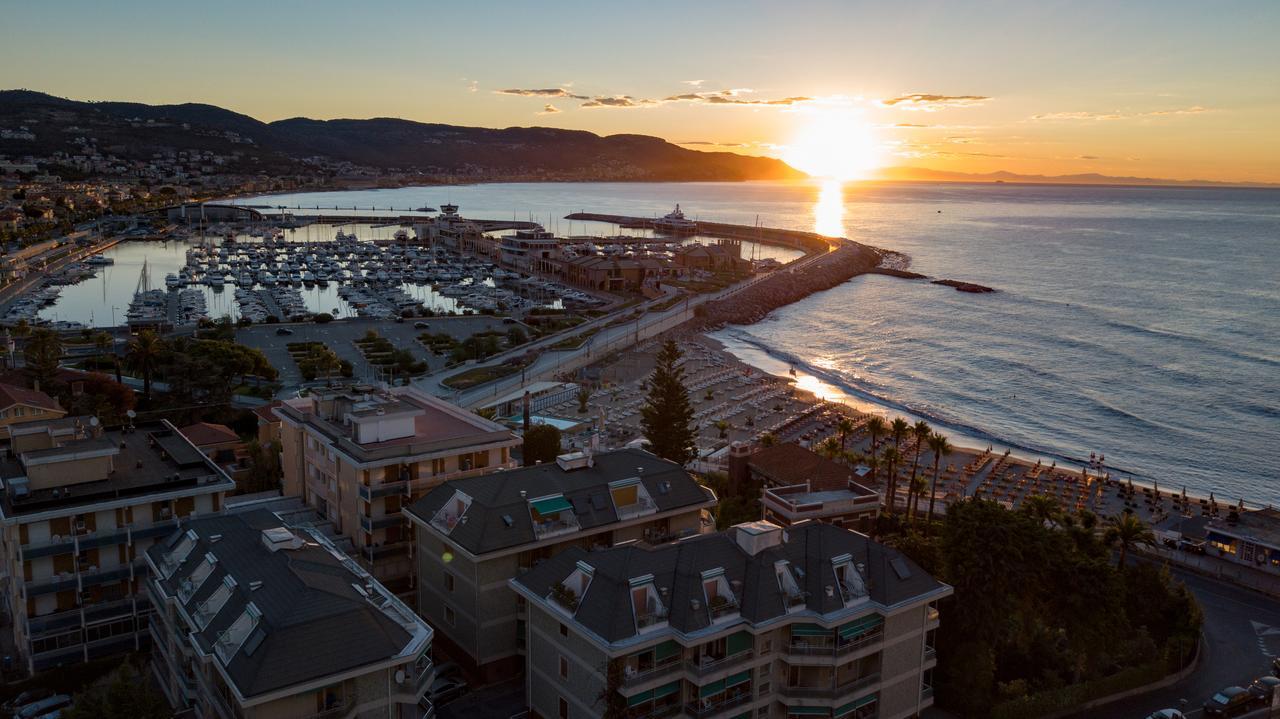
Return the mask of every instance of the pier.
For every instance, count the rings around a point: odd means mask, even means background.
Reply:
[[[696,224],[696,234],[713,237],[747,240],[791,247],[808,252],[828,252],[839,239],[810,232],[767,227],[703,221],[699,220]],[[654,229],[654,220],[647,218],[596,213],[579,212],[564,216],[568,220],[593,221],[614,224],[627,228],[646,229]]]

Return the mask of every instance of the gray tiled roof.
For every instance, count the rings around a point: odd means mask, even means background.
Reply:
[[[735,540],[734,530],[693,538],[655,548],[628,546],[590,552],[577,547],[562,551],[513,581],[537,596],[546,597],[554,584],[565,581],[580,560],[594,567],[594,576],[574,615],[576,621],[607,642],[619,642],[637,635],[629,593],[631,580],[651,573],[658,591],[667,590],[668,628],[686,635],[711,626],[702,588],[702,572],[722,567],[740,603],[740,619],[754,625],[787,615],[774,567],[776,561],[785,559],[805,573],[799,588],[807,593],[807,611],[821,616],[846,609],[838,592],[829,597],[825,587],[837,585],[832,559],[848,553],[855,564],[860,564],[871,602],[885,608],[946,588],[896,550],[874,542],[864,535],[824,523],[806,522],[787,529],[786,541],[750,556]],[[890,563],[896,561],[904,563],[910,574],[903,579]]]
[[[180,585],[210,552],[217,560],[213,571],[183,606],[189,615],[230,575],[237,585],[230,598],[205,629],[194,635],[204,651],[212,653],[219,634],[232,625],[251,601],[262,614],[259,626],[265,634],[251,652],[241,647],[223,666],[241,694],[247,698],[393,658],[429,629],[410,614],[411,623],[398,621],[354,588],[367,582],[309,534],[296,533],[309,542],[300,548],[271,551],[261,541],[262,530],[282,526],[281,521],[267,509],[242,513],[211,516],[184,521],[175,535],[147,550],[154,565],[161,566],[165,556],[189,529],[200,537],[192,551],[169,579],[153,575],[167,596],[177,596]]]
[[[572,503],[579,526],[584,530],[618,522],[619,518],[608,496],[609,482],[638,477],[660,512],[702,504],[711,500],[712,495],[698,484],[678,465],[638,449],[627,449],[594,455],[594,466],[566,471],[551,463],[448,482],[432,490],[406,510],[424,523],[429,523],[439,509],[459,490],[471,497],[472,502],[466,513],[467,522],[457,524],[449,534],[449,539],[476,555],[536,542],[528,500],[549,495],[561,494]],[[512,519],[509,527],[503,516]]]

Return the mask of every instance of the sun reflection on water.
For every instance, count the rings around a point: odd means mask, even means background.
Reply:
[[[822,185],[813,209],[814,219],[814,231],[820,234],[839,237],[844,236],[844,183],[838,180],[825,180]]]

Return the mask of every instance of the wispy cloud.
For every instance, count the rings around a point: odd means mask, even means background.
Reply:
[[[902,128],[927,128],[932,127],[932,125],[915,123],[897,123],[893,125],[893,127]]]
[[[895,107],[900,109],[931,112],[943,109],[958,107],[968,107],[980,105],[992,99],[988,96],[970,95],[948,95],[921,93],[912,93],[891,98],[880,100],[879,104],[886,107]]]
[[[549,88],[529,89],[512,88],[508,89],[494,90],[495,94],[509,95],[527,97],[551,97],[584,100],[592,99],[587,96],[574,94],[564,88]]]
[[[655,100],[637,98],[627,95],[615,95],[613,96],[597,96],[590,98],[578,98],[588,100],[579,106],[583,108],[598,108],[602,107],[613,108],[632,108],[650,106],[658,104]]]
[[[717,142],[709,141],[688,141],[684,142],[675,143],[684,146],[706,146],[732,148],[743,148],[750,147],[752,143]]]
[[[1209,108],[1197,105],[1184,108],[1178,108],[1139,112],[1124,112],[1120,111],[1104,112],[1077,111],[1067,112],[1055,112],[1033,115],[1030,119],[1036,121],[1108,121],[1149,117],[1183,115],[1192,115],[1210,112]]]
[[[1089,161],[1093,161],[1102,159],[1101,157],[1094,155],[1080,155],[1075,158],[1081,160]]]
[[[699,87],[706,81],[699,79],[694,80],[684,80],[680,83],[687,85],[694,87]]]
[[[545,104],[543,110],[536,114],[541,115],[547,115],[556,114],[562,112],[559,108],[552,104],[548,103],[549,104]]]
[[[767,99],[745,98],[741,96],[755,91],[749,88],[734,88],[725,90],[678,94],[663,98],[663,102],[689,102],[721,105],[788,106],[812,101],[813,98],[805,96],[795,96],[776,99]]]

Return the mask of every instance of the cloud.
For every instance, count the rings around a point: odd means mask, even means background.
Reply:
[[[1081,160],[1091,161],[1103,159],[1101,157],[1093,155],[1080,155],[1075,158]]]
[[[468,83],[468,91],[474,93],[478,91],[478,81],[473,80]]]
[[[637,98],[627,95],[616,95],[612,96],[597,96],[590,98],[578,98],[588,100],[579,107],[586,108],[609,107],[612,108],[631,108],[649,106],[658,104],[656,101],[642,98]]]
[[[1207,108],[1198,105],[1184,108],[1165,109],[1152,111],[1128,113],[1117,111],[1103,113],[1083,111],[1045,113],[1034,115],[1029,119],[1035,121],[1104,121],[1130,119],[1148,117],[1184,115],[1193,115],[1212,111]]]
[[[588,100],[591,99],[587,96],[573,94],[569,91],[563,88],[520,89],[516,88],[508,89],[494,90],[495,94],[499,94],[529,97],[552,97],[582,100]]]
[[[904,128],[927,128],[932,127],[932,125],[915,123],[896,123],[893,127]]]
[[[562,112],[561,110],[554,105],[549,103],[545,104],[543,110],[537,114],[541,115],[545,115],[556,114]]]
[[[735,88],[722,90],[692,93],[684,93],[663,98],[663,102],[690,102],[720,105],[786,106],[813,101],[812,97],[796,96],[770,100],[764,99],[751,99],[740,97],[744,94],[753,93],[754,90],[747,88]]]
[[[977,141],[976,138],[965,136],[952,136],[945,138],[946,142],[954,144],[971,144]]]
[[[882,100],[879,101],[882,106],[910,110],[916,110],[929,112],[954,107],[968,107],[982,104],[991,99],[987,96],[969,95],[950,96],[937,94],[913,93]]]
[[[675,143],[684,146],[707,146],[733,148],[743,148],[750,147],[752,143],[717,142],[709,141],[688,141]]]
[[[699,87],[706,81],[699,79],[697,80],[684,80],[680,83],[687,85],[694,87]]]

